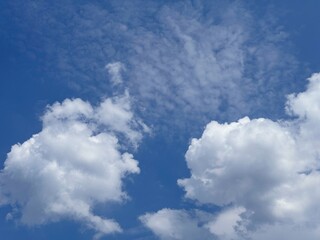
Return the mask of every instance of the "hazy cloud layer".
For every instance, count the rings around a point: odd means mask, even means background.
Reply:
[[[137,161],[125,149],[136,147],[147,127],[135,118],[130,108],[130,99],[128,93],[124,95],[102,100],[98,106],[94,106],[80,99],[67,99],[62,102],[49,106],[42,118],[43,126],[42,130],[23,143],[14,145],[8,155],[0,175],[0,204],[11,204],[13,211],[7,215],[9,219],[18,219],[24,224],[32,226],[63,219],[70,219],[82,222],[89,228],[94,229],[98,237],[104,234],[123,231],[115,220],[95,215],[92,211],[96,203],[121,202],[128,197],[122,188],[123,179],[129,174],[136,174],[140,171]]]
[[[259,112],[263,114],[272,107],[272,114],[279,114],[283,109],[274,107],[283,101],[284,92],[291,88],[287,81],[285,89],[281,81],[283,78],[282,74],[286,75],[286,79],[290,78],[295,65],[295,60],[280,48],[282,41],[286,39],[286,34],[279,28],[272,32],[270,23],[254,19],[248,10],[238,3],[226,4],[199,4],[199,8],[186,4],[181,3],[174,6],[164,6],[158,13],[159,29],[156,34],[153,28],[145,29],[134,38],[139,44],[133,46],[133,57],[129,57],[130,68],[129,79],[133,90],[146,107],[147,109],[152,102],[158,111],[150,113],[166,123],[166,119],[161,119],[162,113],[169,113],[172,117],[169,124],[174,124],[185,128],[189,121],[181,121],[181,118],[187,119],[191,122],[200,122],[204,124],[212,117],[223,119],[235,119],[245,114],[253,114]],[[206,8],[210,17],[203,17],[202,11]]]
[[[148,121],[153,121],[159,127],[174,125],[177,129],[194,126],[191,122],[202,124],[213,118],[226,119],[235,119],[248,113],[281,114],[282,110],[280,102],[284,102],[283,96],[292,90],[295,69],[297,64],[295,58],[286,51],[287,42],[286,33],[272,21],[274,17],[265,12],[258,19],[252,15],[246,3],[221,1],[178,1],[174,2],[138,1],[110,1],[103,3],[96,1],[85,4],[76,4],[72,1],[49,3],[45,1],[27,2],[16,4],[13,0],[9,9],[15,14],[12,21],[26,31],[32,24],[33,30],[27,35],[30,42],[34,42],[35,46],[25,44],[25,34],[20,34],[16,42],[20,50],[43,63],[49,62],[51,66],[44,66],[46,73],[63,80],[73,88],[85,93],[93,93],[101,96],[112,95],[111,86],[120,81],[126,82],[132,94],[139,104],[138,109]],[[127,70],[122,79],[113,76],[107,77],[105,66],[109,61],[120,61],[125,64]],[[107,71],[115,73],[121,66],[109,65]],[[164,117],[170,114],[170,120]],[[189,121],[181,121],[182,117]],[[36,50],[41,48],[41,54]]]
[[[302,233],[307,233],[311,240],[319,237],[319,217],[320,209],[318,205],[320,197],[320,192],[317,187],[320,183],[319,162],[319,147],[320,139],[318,129],[320,110],[320,74],[314,74],[309,80],[307,91],[297,94],[293,94],[288,97],[287,111],[296,118],[292,120],[275,122],[264,118],[250,120],[246,117],[236,122],[220,124],[214,121],[207,125],[201,138],[193,139],[186,154],[186,160],[191,172],[191,178],[181,179],[177,182],[186,190],[186,197],[195,200],[201,204],[213,204],[219,206],[223,209],[230,206],[238,210],[228,214],[228,210],[217,214],[215,220],[206,223],[212,234],[219,239],[279,239],[284,238],[301,239]],[[159,212],[154,215],[147,215],[149,220],[144,223],[157,234],[156,227],[152,223],[152,216],[158,216]],[[222,228],[227,229],[228,234],[223,234]],[[181,239],[172,237],[170,239]],[[230,230],[234,229],[234,234]]]

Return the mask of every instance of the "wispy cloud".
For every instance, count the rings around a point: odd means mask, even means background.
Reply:
[[[123,80],[121,75],[121,71],[124,70],[124,67],[122,63],[120,62],[113,62],[115,63],[110,63],[105,66],[105,67],[108,71],[111,77],[111,84],[115,86],[123,83]]]
[[[176,127],[189,128],[196,122],[198,127],[213,117],[226,120],[233,120],[242,115],[258,113],[280,115],[282,111],[280,102],[284,102],[283,96],[291,91],[293,83],[289,83],[289,79],[293,78],[297,63],[294,56],[285,51],[286,34],[280,27],[276,27],[266,16],[256,19],[247,8],[245,3],[238,2],[206,1],[183,1],[174,3],[151,1],[147,3],[140,1],[111,1],[104,4],[95,2],[88,4],[54,3],[53,5],[45,2],[25,3],[22,9],[19,4],[19,16],[26,19],[18,24],[36,25],[30,35],[46,55],[41,56],[29,46],[23,46],[26,50],[51,63],[46,70],[80,91],[93,93],[100,96],[111,95],[112,88],[106,79],[105,62],[120,61],[125,64],[127,69],[122,78],[129,88],[132,95],[137,101],[141,113],[146,119],[150,119],[159,126],[168,126],[172,124]],[[118,79],[111,77],[111,86]],[[171,115],[170,120],[163,116]]]

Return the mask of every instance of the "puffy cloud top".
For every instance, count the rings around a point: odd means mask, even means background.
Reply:
[[[103,100],[98,107],[79,99],[67,99],[61,103],[56,103],[49,107],[42,118],[43,124],[43,130],[23,143],[14,145],[8,155],[0,175],[0,199],[2,204],[11,204],[14,208],[13,212],[8,214],[8,217],[20,217],[22,223],[28,225],[36,225],[68,218],[84,222],[88,227],[93,229],[97,232],[97,236],[108,233],[122,231],[119,225],[114,219],[107,219],[93,214],[92,209],[96,203],[120,202],[127,197],[122,188],[122,180],[127,174],[139,173],[138,163],[131,154],[123,150],[137,145],[141,139],[143,131],[148,128],[135,118],[130,108],[129,94],[124,95]]]
[[[306,92],[288,95],[287,110],[294,118],[286,121],[274,121],[262,118],[250,120],[247,116],[236,122],[220,124],[214,120],[207,125],[200,139],[193,139],[186,154],[186,160],[192,177],[178,180],[178,184],[186,190],[186,197],[194,200],[201,204],[213,204],[218,206],[223,210],[215,214],[215,218],[207,221],[206,225],[212,234],[211,239],[245,239],[249,238],[257,240],[270,239],[302,239],[302,234],[307,234],[308,239],[318,239],[320,235],[320,225],[319,218],[320,208],[318,203],[320,199],[319,147],[320,137],[318,124],[320,119],[320,74],[314,74],[309,80]],[[167,239],[160,234],[153,218],[161,216],[163,211],[143,216],[145,225],[162,239]],[[185,221],[199,221],[199,218],[192,218],[188,216],[179,222],[185,226]]]
[[[258,119],[250,121],[249,118],[244,118],[235,123],[227,124],[220,124],[216,122],[212,122],[208,124],[200,140],[194,139],[191,144],[186,155],[188,165],[192,172],[192,177],[189,179],[179,180],[179,184],[185,188],[187,197],[195,199],[203,203],[212,203],[221,206],[235,203],[248,208],[260,219],[268,220],[271,216],[273,212],[277,212],[275,203],[276,199],[282,195],[287,188],[287,184],[301,177],[298,173],[304,171],[303,165],[300,160],[295,141],[286,129],[282,127],[277,123],[266,119]]]

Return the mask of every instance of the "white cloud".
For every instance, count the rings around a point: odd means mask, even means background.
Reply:
[[[158,127],[172,126],[176,129],[198,128],[212,118],[233,119],[254,112],[265,113],[271,109],[274,115],[283,113],[279,102],[284,101],[283,96],[288,93],[296,81],[287,82],[282,79],[292,79],[297,66],[295,58],[287,48],[286,34],[274,21],[275,17],[262,12],[258,17],[254,17],[246,1],[178,1],[165,2],[155,1],[109,1],[108,5],[92,2],[82,5],[62,2],[48,3],[47,2],[35,3],[12,4],[22,37],[32,24],[34,28],[29,37],[33,40],[23,50],[37,56],[44,66],[46,74],[66,81],[77,90],[103,95],[110,92],[110,86],[105,79],[105,62],[113,58],[126,64],[126,76],[119,75],[124,66],[117,61],[106,66],[111,76],[111,86],[125,79],[128,83],[132,96],[138,100],[142,114],[147,118],[157,122]],[[33,48],[39,49],[47,54],[37,54]],[[14,43],[18,44],[22,41],[16,38]]]
[[[214,121],[206,126],[201,138],[193,139],[186,154],[186,160],[191,172],[191,178],[177,180],[179,184],[185,189],[187,198],[195,200],[200,204],[213,204],[219,206],[221,210],[211,213],[193,214],[193,211],[181,210],[163,209],[155,213],[148,213],[139,218],[143,224],[161,239],[205,239],[234,240],[255,239],[253,240],[286,239],[298,240],[305,239],[315,240],[320,238],[319,204],[320,192],[318,186],[320,182],[319,163],[319,140],[318,127],[320,112],[320,74],[314,74],[309,80],[307,91],[297,94],[293,94],[288,97],[287,112],[297,117],[296,119],[276,122],[268,119],[250,119],[246,117],[236,122],[221,124]]]
[[[150,132],[150,129],[140,120],[134,117],[131,107],[130,96],[127,90],[121,97],[117,96],[112,98],[108,98],[103,101],[96,110],[95,115],[96,120],[102,124],[106,126],[113,131],[120,133],[124,136],[136,147],[142,138],[142,132]]]
[[[157,111],[147,111],[146,115],[155,117],[167,125],[173,125],[177,128],[192,129],[192,125],[198,127],[213,118],[228,119],[235,119],[249,113],[264,113],[272,109],[274,115],[282,113],[282,109],[278,102],[285,102],[283,97],[289,90],[292,85],[282,83],[279,79],[283,79],[282,75],[286,75],[286,79],[290,78],[295,66],[295,59],[280,47],[285,35],[280,28],[274,28],[261,17],[261,19],[253,19],[250,10],[246,9],[239,1],[231,3],[218,3],[218,1],[204,2],[198,4],[198,8],[186,1],[184,2],[162,7],[157,14],[160,28],[159,33],[155,33],[155,29],[144,29],[141,33],[131,36],[138,45],[133,45],[133,56],[129,56],[130,74],[130,84],[132,84],[132,94],[141,100],[141,104],[148,108],[150,103],[155,104]],[[161,116],[168,114],[172,117],[169,121]],[[202,15],[203,8],[207,10],[208,17]],[[189,119],[182,122],[181,119]],[[286,66],[290,65],[290,69]]]
[[[106,65],[106,68],[111,77],[111,81],[113,85],[118,85],[123,83],[122,76],[121,77],[121,72],[124,68],[124,65],[120,62],[113,62],[115,63],[110,63]]]
[[[212,235],[210,233],[208,229],[203,223],[207,221],[208,218],[212,218],[213,217],[208,215],[201,212],[196,212],[192,214],[189,212],[183,210],[163,209],[155,213],[148,213],[139,217],[140,221],[162,240],[180,240],[207,239],[211,239]]]
[[[239,228],[239,223],[242,220],[240,214],[244,213],[245,209],[240,207],[238,208],[234,208],[228,209],[224,211],[217,216],[215,220],[208,222],[207,226],[212,234],[214,234],[218,239],[225,240],[229,240],[236,239],[238,234],[237,229],[238,226]]]
[[[222,240],[232,240],[237,238],[242,229],[240,223],[241,219],[241,215],[246,209],[239,207],[241,208],[228,208],[218,214],[210,214],[206,212],[198,210],[188,210],[162,209],[154,213],[147,213],[139,217],[140,221],[158,237],[162,240],[191,240],[195,239]]]
[[[275,122],[268,119],[250,119],[246,117],[236,122],[221,124],[214,121],[207,125],[200,139],[193,139],[186,154],[186,160],[191,172],[191,178],[177,180],[179,184],[185,189],[187,198],[191,198],[203,204],[207,203],[217,205],[223,208],[229,205],[244,209],[245,215],[241,214],[241,219],[236,219],[240,222],[246,223],[247,234],[255,239],[278,239],[282,236],[289,239],[295,231],[308,232],[319,238],[319,231],[320,223],[318,218],[320,211],[318,203],[320,199],[320,191],[318,186],[320,182],[319,163],[319,147],[320,139],[318,129],[320,110],[320,74],[314,74],[309,80],[308,88],[305,92],[288,96],[287,111],[299,118],[292,120]],[[297,237],[293,239],[301,239]]]
[[[82,222],[89,228],[94,229],[98,236],[109,233],[122,231],[118,223],[114,220],[95,215],[93,209],[96,203],[121,202],[127,198],[122,185],[123,179],[129,174],[137,174],[140,170],[137,162],[130,153],[123,151],[132,145],[136,146],[141,139],[145,126],[140,124],[141,121],[136,119],[131,111],[129,95],[105,99],[98,106],[94,106],[80,99],[67,99],[60,103],[56,103],[49,107],[42,118],[43,124],[42,130],[23,143],[14,145],[8,155],[0,175],[0,194],[1,204],[10,204],[13,208],[13,212],[8,214],[8,218],[19,218],[22,223],[31,226],[57,221],[61,219],[71,219]],[[132,144],[127,144],[128,140]]]
[[[314,226],[309,227],[296,225],[276,224],[278,225],[268,225],[263,227],[257,231],[254,232],[250,234],[250,238],[256,240],[281,240],[285,239],[296,240],[306,239],[311,240],[318,240],[320,235],[320,231],[319,227],[312,227]]]
[[[141,222],[157,236],[160,240],[178,240],[182,239],[191,240],[197,239],[220,240],[281,240],[285,239],[296,240],[306,239],[311,240],[315,240],[319,239],[320,231],[320,227],[310,227],[303,225],[297,225],[281,223],[262,226],[249,232],[245,229],[246,223],[242,217],[244,208],[229,208],[215,215],[199,211],[198,210],[196,215],[194,211],[166,209],[159,210],[158,212],[145,214],[139,218]]]

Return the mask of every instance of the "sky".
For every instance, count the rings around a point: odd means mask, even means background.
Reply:
[[[92,239],[183,240],[203,239],[214,240],[241,240],[320,239],[319,207],[320,161],[320,106],[319,15],[320,2],[316,0],[303,1],[293,0],[246,1],[218,0],[105,0],[29,1],[5,0],[0,2],[0,113],[0,231],[1,239],[10,240]]]

